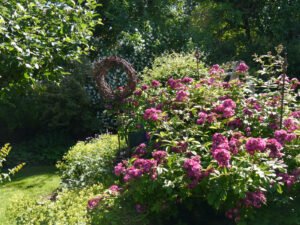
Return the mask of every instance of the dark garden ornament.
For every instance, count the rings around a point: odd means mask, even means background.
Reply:
[[[132,65],[124,59],[117,56],[110,56],[99,61],[94,64],[94,75],[100,93],[105,99],[112,100],[116,100],[121,98],[125,98],[131,95],[132,93],[135,89],[137,81],[136,72]],[[113,90],[111,86],[109,85],[105,79],[109,71],[109,70],[114,67],[122,67],[126,73],[128,78],[128,82],[126,86],[125,86],[119,90]]]

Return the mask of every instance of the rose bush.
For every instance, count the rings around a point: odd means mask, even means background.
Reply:
[[[137,146],[133,152],[132,157],[119,163],[115,167],[115,173],[119,178],[119,183],[122,188],[122,194],[117,196],[127,198],[136,203],[136,209],[138,213],[152,214],[156,212],[161,213],[170,209],[176,204],[191,198],[204,200],[216,209],[223,210],[228,218],[241,223],[258,208],[262,207],[293,187],[299,180],[300,170],[295,161],[299,152],[299,112],[294,90],[299,82],[286,80],[285,97],[283,112],[283,123],[280,124],[281,107],[280,107],[282,76],[265,81],[252,77],[248,73],[248,66],[244,63],[239,63],[234,74],[243,78],[224,82],[225,72],[219,65],[212,66],[207,74],[198,79],[187,77],[179,79],[169,78],[166,83],[161,83],[155,80],[139,86],[132,97],[124,99],[124,105],[122,121],[127,121],[124,127],[135,130],[141,127],[147,132],[148,141]],[[257,85],[262,85],[267,91],[261,90],[257,92]],[[98,201],[94,208],[102,202]]]

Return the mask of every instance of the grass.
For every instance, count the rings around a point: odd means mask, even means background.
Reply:
[[[46,196],[50,195],[59,185],[60,179],[56,172],[54,167],[39,166],[39,167],[25,167],[14,177],[13,176],[12,182],[9,182],[0,186],[0,217],[1,225],[12,225],[8,222],[7,215],[7,208],[11,203],[12,199],[24,197],[35,199]]]

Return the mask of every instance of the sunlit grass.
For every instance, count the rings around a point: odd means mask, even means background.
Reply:
[[[11,203],[13,199],[25,197],[35,199],[45,196],[45,197],[51,194],[59,185],[60,180],[58,175],[57,175],[54,167],[25,167],[14,177],[13,176],[12,182],[7,183],[0,186],[0,217],[1,225],[12,225],[8,222],[7,217],[8,213],[7,208]]]

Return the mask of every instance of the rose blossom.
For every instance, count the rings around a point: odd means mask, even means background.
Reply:
[[[261,191],[258,191],[254,192],[248,192],[246,195],[246,199],[245,197],[244,202],[247,208],[252,206],[256,208],[260,208],[262,204],[265,204],[266,202],[266,198],[263,192]]]
[[[298,129],[298,126],[296,121],[292,118],[288,118],[284,120],[283,123],[283,124],[288,131],[288,132],[292,132]]]
[[[230,152],[228,150],[220,148],[218,148],[214,150],[213,149],[212,154],[214,159],[217,160],[218,163],[220,167],[228,167],[230,166],[229,162],[231,157]]]
[[[236,71],[237,72],[243,73],[248,71],[249,67],[244,63],[242,62],[237,66]]]
[[[162,111],[154,108],[148,108],[150,109],[146,109],[144,113],[144,119],[147,120],[157,121],[158,120],[160,115]]]
[[[153,87],[159,87],[160,86],[160,82],[156,80],[152,80],[151,84],[152,84]]]
[[[181,90],[177,92],[176,95],[176,101],[181,102],[183,102],[187,100],[189,95],[189,92]]]
[[[99,203],[102,199],[102,197],[100,196],[96,196],[98,197],[95,197],[91,199],[88,201],[88,206],[87,204],[88,209],[92,209],[91,210],[97,207]]]
[[[183,77],[181,81],[184,83],[189,83],[193,82],[193,78],[188,77],[184,77],[184,79]]]
[[[126,169],[122,163],[118,163],[114,168],[114,172],[116,176],[120,176],[122,174],[126,171]]]
[[[259,151],[263,152],[264,151],[266,147],[266,143],[264,139],[260,138],[251,138],[247,140],[246,145],[246,150],[247,150],[249,154],[253,155],[256,152],[254,151]]]
[[[162,163],[164,161],[167,156],[167,152],[166,151],[158,150],[153,152],[152,151],[152,155],[155,160],[159,163]]]
[[[231,108],[235,109],[236,107],[236,103],[231,99],[227,99],[223,101],[222,105],[226,108],[228,107]]]
[[[206,119],[208,115],[204,112],[200,112],[198,115],[197,124],[199,125],[203,125],[206,121]]]
[[[200,163],[200,156],[196,155],[198,156],[194,156],[189,159],[186,159],[184,162],[183,168],[187,171],[189,177],[192,178],[196,178],[196,179],[200,178],[201,174],[200,172],[201,172],[202,167]]]
[[[224,70],[220,68],[221,67],[217,64],[214,65],[210,68],[209,73],[211,75],[219,74],[220,73],[224,73]]]
[[[140,145],[136,147],[135,152],[135,154],[139,155],[143,155],[146,154],[147,150],[146,152],[146,144],[145,143],[141,143]]]
[[[144,84],[141,86],[142,91],[143,90],[146,90],[150,87],[148,85]]]
[[[266,146],[266,148],[270,150],[270,152],[269,156],[272,158],[281,157],[282,155],[281,151],[282,147],[282,146],[276,139],[272,138],[271,139],[267,139]]]
[[[219,133],[216,133],[214,134],[212,140],[213,138],[212,150],[222,147],[221,146],[220,147],[221,143],[223,148],[229,149],[228,142],[228,141],[227,137],[226,137]]]

